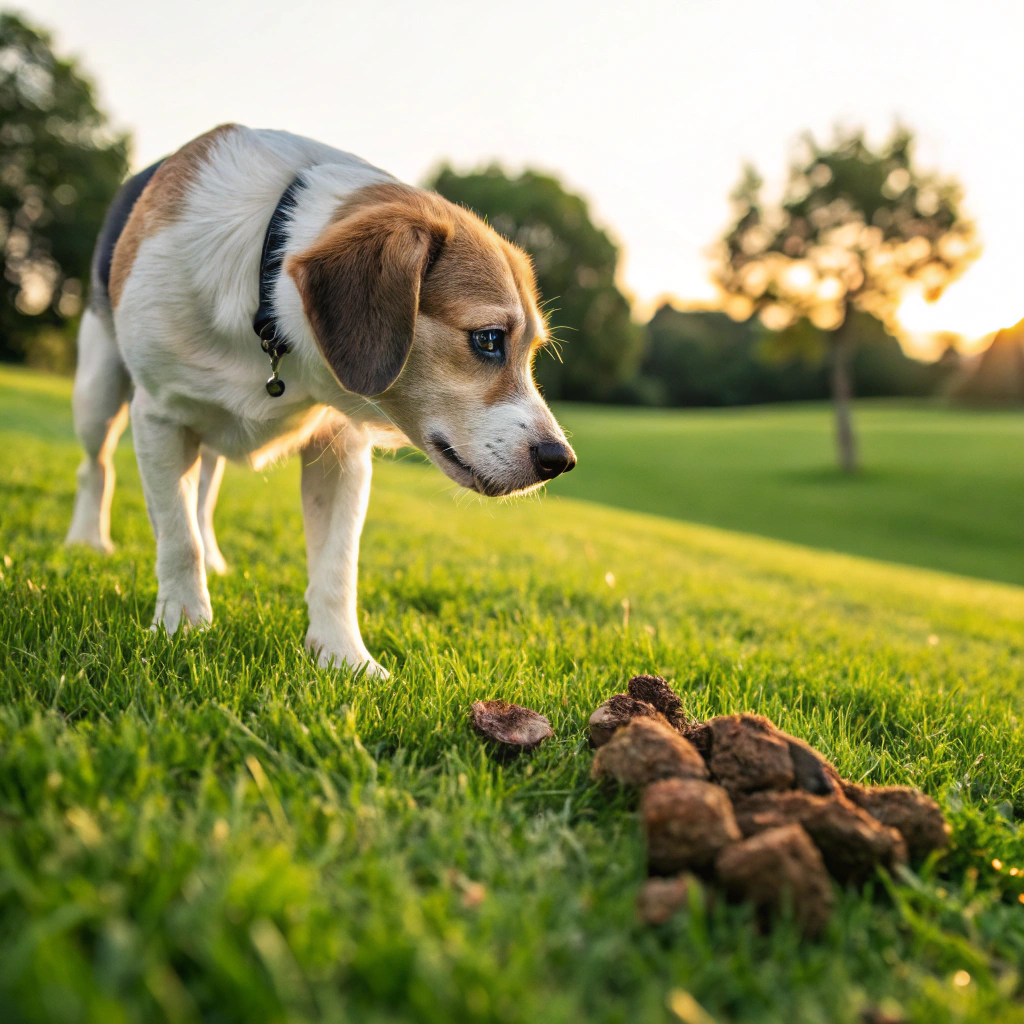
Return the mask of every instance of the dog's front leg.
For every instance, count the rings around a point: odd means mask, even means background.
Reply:
[[[346,662],[354,668],[365,664],[367,673],[383,677],[389,675],[370,655],[362,640],[358,623],[356,603],[359,544],[368,502],[371,476],[371,443],[363,430],[351,424],[337,437],[311,440],[302,451],[302,497],[309,579],[306,595],[310,622],[306,640],[306,647],[316,653],[321,667]]]
[[[208,624],[213,620],[197,516],[199,465],[199,440],[190,430],[160,414],[147,393],[139,388],[135,393],[131,406],[133,438],[148,511],[156,535],[158,592],[153,628],[163,625],[171,634],[182,624]]]

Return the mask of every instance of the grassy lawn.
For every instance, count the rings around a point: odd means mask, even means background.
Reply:
[[[855,420],[862,448],[864,472],[850,480],[836,470],[830,407],[808,404],[732,410],[662,411],[563,406],[558,414],[570,429],[581,460],[579,471],[558,484],[560,494],[830,549],[1024,585],[1024,414],[1018,411],[978,412],[899,403],[863,402],[856,406]]]
[[[366,643],[394,674],[386,684],[316,669],[302,650],[304,562],[296,464],[262,475],[229,468],[219,511],[220,537],[233,574],[211,582],[216,622],[211,631],[172,638],[147,632],[155,596],[153,545],[130,448],[121,446],[112,558],[62,549],[79,455],[70,435],[67,383],[3,371],[0,382],[0,612],[0,1021],[81,1022],[622,1022],[706,1024],[708,1018],[670,1012],[689,992],[715,1021],[858,1024],[863,1008],[880,1006],[918,1024],[1024,1021],[1024,833],[1024,589],[841,555],[561,498],[505,505],[458,500],[435,470],[409,462],[380,462],[364,542],[361,601]],[[853,779],[919,785],[941,801],[955,828],[949,853],[917,874],[838,894],[836,914],[823,942],[802,943],[787,923],[759,936],[745,907],[699,906],[656,931],[636,924],[633,903],[645,870],[634,799],[592,784],[584,727],[592,707],[641,669],[669,675],[695,715],[754,709],[816,745]],[[469,703],[479,697],[509,697],[548,714],[557,736],[532,757],[502,765],[490,760],[465,724]],[[584,459],[601,444],[578,409],[569,412]]]

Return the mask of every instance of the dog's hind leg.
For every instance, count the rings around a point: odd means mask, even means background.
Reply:
[[[157,541],[156,565],[158,589],[153,628],[163,625],[171,634],[182,624],[206,625],[212,621],[212,611],[205,573],[204,556],[197,515],[200,468],[199,441],[195,434],[163,413],[144,390],[137,388],[131,403],[131,410],[135,448],[147,506]]]
[[[83,543],[108,554],[113,548],[110,538],[110,512],[115,482],[113,456],[119,439],[127,423],[131,381],[118,351],[109,317],[88,308],[83,315],[78,337],[78,361],[73,392],[72,405],[76,432],[86,453],[77,473],[77,490],[73,515],[65,544]]]
[[[213,517],[225,468],[226,459],[206,446],[201,447],[201,465],[198,490],[198,519],[204,554],[205,565],[208,572],[223,575],[228,572],[228,566],[219,548],[214,528]]]
[[[386,678],[388,674],[370,655],[362,640],[358,622],[356,601],[359,543],[367,508],[372,470],[370,440],[358,427],[351,425],[335,437],[312,438],[303,449],[301,486],[309,580],[306,596],[310,620],[305,646],[316,655],[321,666],[349,664],[353,669],[365,665],[367,674]]]

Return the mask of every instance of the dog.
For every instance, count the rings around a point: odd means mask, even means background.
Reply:
[[[227,570],[214,534],[213,515],[226,457],[259,468],[297,451],[301,457],[301,490],[308,569],[306,646],[324,667],[341,665],[386,677],[361,640],[356,604],[358,552],[370,486],[372,449],[416,445],[455,483],[488,496],[525,494],[575,466],[575,454],[532,379],[533,359],[548,337],[530,259],[475,215],[431,192],[409,186],[352,154],[283,131],[255,130],[234,124],[217,127],[126,182],[108,210],[93,259],[89,306],[81,318],[73,406],[76,431],[84,449],[68,540],[109,552],[114,449],[130,415],[139,470],[156,542],[157,599],[152,628],[207,627],[213,618],[206,573]]]

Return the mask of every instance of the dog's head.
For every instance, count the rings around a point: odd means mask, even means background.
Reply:
[[[453,481],[490,496],[527,492],[575,466],[575,455],[532,379],[532,361],[547,338],[529,258],[472,214],[435,194],[388,182],[360,189],[343,207],[311,248],[289,260],[287,269],[300,291],[306,315],[325,361],[344,389],[371,398]]]

